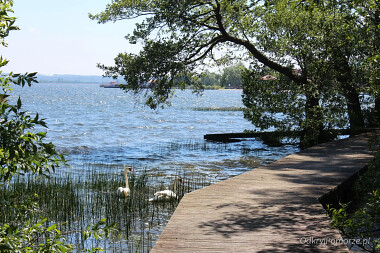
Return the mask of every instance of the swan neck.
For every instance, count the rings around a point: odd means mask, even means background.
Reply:
[[[124,175],[125,174],[126,189],[127,188],[129,188],[128,175],[127,171],[125,171]]]

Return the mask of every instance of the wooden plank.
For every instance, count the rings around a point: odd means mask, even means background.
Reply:
[[[362,134],[355,137],[316,146],[286,157],[275,162],[266,167],[257,168],[238,176],[185,195],[151,252],[155,253],[160,252],[348,252],[347,247],[341,242],[342,238],[339,231],[331,228],[325,211],[319,201],[320,197],[334,188],[366,165],[372,156],[368,148],[368,140],[371,134]]]
[[[204,139],[214,141],[227,141],[230,139],[252,138],[265,138],[269,136],[277,136],[280,134],[276,132],[252,132],[250,133],[230,133],[212,134],[208,134],[204,135]],[[290,134],[289,132],[288,137]],[[297,134],[299,133],[294,133]]]
[[[208,134],[204,135],[204,139],[212,141],[233,141],[233,139],[255,138],[259,138],[266,139],[275,137],[297,137],[301,136],[302,132],[300,131],[273,131],[271,132],[250,132],[244,133],[246,132],[236,133],[226,133],[212,134]],[[337,136],[338,135],[350,135],[351,133],[350,129],[335,129],[331,130],[325,130],[324,132]]]

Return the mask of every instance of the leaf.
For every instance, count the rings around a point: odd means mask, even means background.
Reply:
[[[91,236],[91,233],[87,230],[86,230],[82,232],[83,239],[86,240]]]
[[[46,231],[49,232],[56,229],[57,228],[57,224],[55,224],[51,225],[50,227],[48,227]]]
[[[21,99],[19,96],[17,103],[17,109],[20,109],[22,105]]]
[[[27,72],[27,77],[33,77],[37,75],[37,72],[34,72],[30,73],[28,74]]]
[[[47,133],[45,132],[39,132],[35,134],[40,137],[45,137]]]

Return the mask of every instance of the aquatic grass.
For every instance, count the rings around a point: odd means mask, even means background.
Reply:
[[[226,153],[239,153],[243,155],[248,155],[246,154],[254,155],[260,157],[265,151],[270,151],[267,146],[257,142],[250,140],[241,141],[233,143],[226,143],[209,141],[202,139],[188,139],[184,140],[166,143],[154,148],[159,151],[162,155],[175,152],[184,150],[189,151],[214,152],[225,154]]]
[[[245,152],[252,151],[254,152],[258,149],[251,148],[250,144],[246,143],[238,145],[231,145],[231,143],[217,143],[204,140],[193,139],[184,140],[175,142],[171,142],[160,145],[154,149],[159,151],[163,155],[166,153],[171,153],[183,150],[190,151],[214,152],[223,153],[229,152],[233,152],[245,150]]]
[[[118,251],[126,249],[130,252],[148,252],[152,247],[184,194],[207,185],[206,179],[201,177],[196,173],[184,171],[176,175],[184,178],[185,183],[179,186],[178,194],[179,198],[166,203],[151,203],[147,200],[157,191],[171,186],[173,177],[157,177],[146,172],[146,168],[141,169],[135,168],[136,172],[129,174],[129,183],[131,190],[131,195],[125,199],[119,198],[116,194],[117,187],[125,185],[123,170],[123,165],[112,165],[99,162],[85,162],[81,174],[71,173],[60,170],[53,176],[49,178],[40,178],[30,175],[18,176],[9,184],[3,185],[0,191],[0,213],[2,222],[17,220],[12,210],[7,209],[8,205],[3,203],[19,201],[20,205],[26,197],[33,198],[35,193],[40,197],[36,198],[38,211],[33,219],[38,219],[40,215],[47,217],[50,222],[59,223],[58,227],[70,243],[74,244],[78,251],[92,247],[101,246],[110,251]],[[108,239],[96,240],[95,238],[85,241],[81,233],[85,230],[87,226],[98,221],[103,217],[107,218],[107,225],[116,224],[118,232]],[[109,172],[105,173],[103,168],[109,168]]]
[[[1,190],[0,199],[1,203],[7,203],[11,202],[21,206],[25,199],[34,199],[38,201],[38,214],[43,214],[49,220],[53,220],[57,222],[62,222],[66,221],[69,213],[76,214],[76,210],[80,209],[80,203],[78,199],[78,194],[76,190],[77,186],[72,181],[69,176],[60,179],[54,178],[39,178],[36,176],[28,174],[29,175],[15,177],[12,183],[4,185]],[[13,213],[11,210],[0,210],[4,215],[0,218],[2,222],[13,220],[15,217],[8,216]],[[3,204],[1,208],[6,208],[9,206]],[[38,198],[33,197],[37,194]],[[40,217],[34,217],[37,219]]]
[[[115,195],[117,187],[125,185],[123,170],[124,164],[112,163],[110,157],[96,157],[88,155],[86,151],[83,157],[76,153],[72,156],[74,167],[59,168],[50,178],[39,178],[28,175],[16,177],[12,182],[1,189],[0,198],[1,203],[8,201],[3,196],[11,196],[22,203],[22,199],[27,195],[32,198],[34,193],[38,194],[38,212],[34,218],[38,219],[40,215],[48,217],[48,221],[60,224],[59,228],[70,243],[74,244],[78,251],[92,247],[101,246],[110,251],[119,251],[126,248],[130,252],[147,252],[151,248],[173,213],[181,198],[187,193],[208,185],[213,181],[205,174],[200,172],[195,168],[174,171],[169,177],[147,168],[135,168],[135,173],[129,173],[129,183],[131,190],[131,196],[126,199],[121,199]],[[97,240],[93,238],[85,241],[81,234],[88,225],[97,222],[103,217],[107,218],[108,225],[117,224],[118,232],[108,239]],[[147,200],[157,191],[172,187],[174,176],[181,176],[184,180],[184,184],[178,185],[178,194],[179,198],[169,202],[159,203],[151,203]],[[207,149],[209,145],[205,143],[201,144],[194,141],[187,141],[183,147],[189,149]],[[1,213],[7,213],[3,220],[13,220],[12,213],[1,205],[0,209]]]
[[[241,107],[216,107],[212,106],[210,107],[196,107],[192,109],[195,111],[242,111],[245,109]]]

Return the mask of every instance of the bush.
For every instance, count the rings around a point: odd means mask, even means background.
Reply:
[[[380,152],[378,144],[379,136],[373,147],[377,149],[374,153],[374,157],[370,162],[368,166],[368,170],[360,177],[354,185],[357,199],[360,201],[360,208],[354,211],[350,211],[349,204],[342,204],[340,209],[332,208],[327,209],[332,219],[331,225],[335,228],[339,228],[343,235],[351,239],[360,239],[358,240],[352,240],[352,242],[359,242],[355,245],[369,252],[380,252]]]
[[[5,74],[0,70],[0,85],[2,89],[0,93],[0,187],[7,183],[9,183],[14,175],[27,173],[38,174],[42,176],[48,176],[56,167],[65,163],[64,157],[56,152],[54,144],[44,142],[45,132],[33,132],[36,126],[46,127],[44,120],[40,119],[38,114],[32,117],[26,112],[21,110],[22,106],[21,98],[18,99],[16,104],[10,104],[7,99],[11,90],[11,85],[30,86],[36,82],[36,73],[16,74],[11,73]],[[69,252],[74,250],[72,246],[64,241],[65,239],[57,228],[57,224],[48,222],[47,218],[41,217],[39,221],[35,223],[30,220],[33,214],[38,211],[38,207],[35,201],[36,196],[31,199],[25,199],[22,204],[15,204],[10,201],[4,201],[1,205],[13,210],[16,218],[10,222],[0,223],[0,252]],[[8,16],[8,13],[12,13],[13,0],[0,0],[0,37],[2,46],[7,46],[5,39],[11,31],[19,29],[14,25],[16,18]],[[106,226],[104,218],[97,223],[87,227],[83,234],[84,238],[94,237],[96,239],[109,234],[114,228],[114,226]],[[0,69],[5,66],[7,65],[8,61],[0,56]],[[87,251],[90,252],[100,251],[99,248],[94,248]]]

